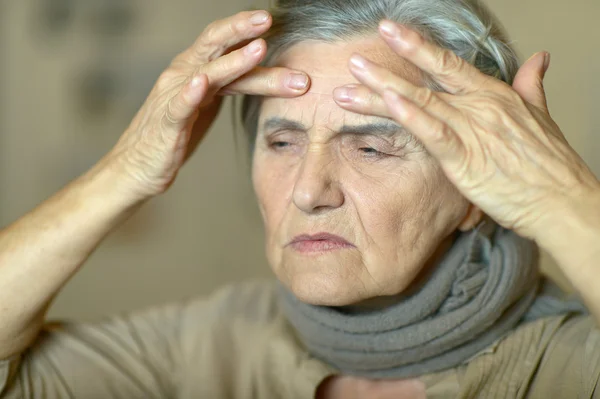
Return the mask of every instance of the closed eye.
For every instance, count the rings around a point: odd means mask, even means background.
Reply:
[[[373,156],[374,155],[385,155],[385,154],[371,147],[362,147],[358,150],[364,154]]]
[[[281,141],[278,141],[271,143],[271,147],[276,148],[283,148],[291,146],[289,142]]]

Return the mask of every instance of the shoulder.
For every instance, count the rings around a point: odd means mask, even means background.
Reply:
[[[600,392],[596,388],[600,375],[600,331],[594,320],[588,316],[570,317],[556,330],[548,344],[540,363],[531,387],[532,398],[569,397],[593,398],[595,393],[600,396]]]
[[[600,370],[600,333],[590,317],[569,314],[539,319],[523,324],[507,336],[475,357],[462,369],[461,388],[465,397],[512,397],[544,399],[573,397],[590,398],[597,382]]]
[[[274,280],[254,280],[231,284],[221,287],[207,297],[194,298],[180,305],[179,328],[190,339],[195,340],[200,336],[211,337],[208,341],[220,341],[225,340],[246,342],[251,336],[259,334],[269,326],[283,317],[277,301],[277,286]]]

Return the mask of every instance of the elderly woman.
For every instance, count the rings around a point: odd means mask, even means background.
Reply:
[[[516,59],[490,15],[479,5],[461,0],[286,0],[272,12],[245,12],[210,25],[191,48],[180,54],[159,79],[150,96],[113,150],[86,174],[0,234],[0,390],[2,398],[495,398],[600,398],[600,332],[579,301],[568,301],[538,274],[536,244],[551,252],[596,319],[600,316],[600,183],[568,144],[548,113],[541,81],[550,61],[546,53],[537,53],[517,71]],[[44,315],[49,303],[105,236],[147,200],[165,191],[213,121],[223,95],[245,94],[242,118],[253,141],[253,183],[264,220],[268,261],[280,283],[254,282],[221,289],[209,298],[171,305],[94,324],[45,324]]]

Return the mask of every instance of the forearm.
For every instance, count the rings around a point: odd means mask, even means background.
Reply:
[[[570,205],[565,205],[562,212],[556,212],[557,216],[553,225],[548,227],[538,242],[540,246],[549,252],[557,262],[566,276],[582,298],[600,327],[600,190]]]
[[[34,210],[0,232],[0,328],[0,359],[21,351],[27,347],[36,336],[44,320],[45,311],[53,297],[84,262],[104,237],[132,212],[138,205],[116,189],[116,173],[101,163],[42,204]]]

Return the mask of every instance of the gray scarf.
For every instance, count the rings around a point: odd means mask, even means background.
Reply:
[[[372,378],[408,378],[457,366],[500,339],[521,323],[547,316],[570,312],[585,312],[579,301],[567,301],[545,294],[549,286],[539,277],[537,245],[491,222],[484,222],[471,232],[461,234],[439,264],[427,282],[413,295],[385,309],[359,313],[347,312],[340,308],[313,306],[301,302],[285,288],[280,289],[281,304],[288,319],[310,353],[344,373]]]

